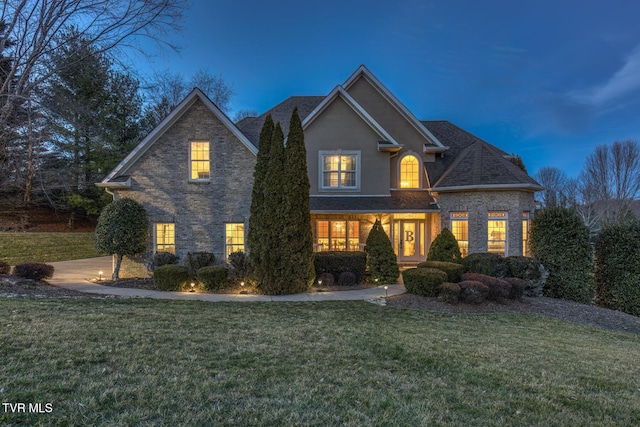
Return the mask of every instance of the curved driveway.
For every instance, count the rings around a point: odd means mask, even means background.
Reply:
[[[106,295],[116,295],[122,297],[138,297],[160,299],[187,300],[199,300],[215,302],[224,301],[318,301],[341,300],[356,300],[375,301],[385,297],[405,293],[404,286],[399,284],[389,285],[387,291],[382,287],[371,288],[359,290],[332,292],[317,292],[278,296],[226,294],[193,293],[185,292],[170,292],[141,289],[108,287],[96,283],[100,271],[104,272],[103,277],[109,277],[112,270],[112,257],[101,257],[87,259],[57,262],[49,263],[55,267],[54,277],[46,281],[52,285],[82,292]]]

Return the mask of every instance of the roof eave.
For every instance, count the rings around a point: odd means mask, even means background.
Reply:
[[[533,192],[538,191],[542,191],[544,188],[538,185],[530,183],[531,184],[522,184],[519,183],[515,184],[497,184],[475,185],[452,186],[448,187],[442,187],[438,186],[430,189],[431,191],[439,193],[469,191],[481,191],[483,190],[488,191],[511,190],[520,190]]]

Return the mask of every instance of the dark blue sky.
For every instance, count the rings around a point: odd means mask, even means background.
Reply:
[[[276,2],[203,0],[191,2],[183,33],[176,38],[182,52],[156,57],[142,69],[180,71],[188,78],[201,67],[221,76],[233,86],[232,110],[254,109],[261,113],[291,95],[326,95],[364,63],[420,120],[446,119],[511,153],[521,154],[531,174],[543,166],[556,166],[570,175],[576,175],[594,146],[624,139],[640,139],[640,2],[636,0],[539,0],[531,3],[509,0],[456,0],[336,1],[306,2],[285,0]]]

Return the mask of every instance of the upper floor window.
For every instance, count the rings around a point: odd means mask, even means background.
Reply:
[[[401,159],[400,164],[400,188],[420,188],[420,163],[417,157],[413,155],[406,155]]]
[[[360,153],[355,151],[348,151],[330,152],[320,151],[321,185],[322,189],[337,189],[354,190],[359,188],[359,173]]]
[[[210,145],[208,141],[191,141],[190,146],[190,181],[208,181],[210,178]]]

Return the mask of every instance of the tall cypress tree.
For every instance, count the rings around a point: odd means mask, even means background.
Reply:
[[[286,262],[284,268],[282,282],[283,286],[282,293],[294,293],[306,291],[311,285],[315,277],[313,261],[313,241],[311,228],[309,195],[310,187],[307,168],[303,129],[296,107],[291,116],[289,131],[285,153],[284,181],[282,186],[283,196],[282,244],[283,258]]]
[[[249,227],[247,241],[252,268],[255,276],[258,278],[264,275],[264,264],[261,257],[262,251],[261,244],[264,240],[264,235],[265,231],[264,220],[265,211],[264,206],[264,197],[265,179],[269,165],[270,149],[274,128],[274,123],[270,114],[266,118],[260,134],[257,159],[254,171],[254,181],[252,191],[252,198],[250,210]]]
[[[280,294],[281,284],[284,269],[283,252],[281,247],[282,239],[282,223],[285,216],[283,192],[284,169],[285,165],[284,138],[283,132],[279,122],[274,127],[269,151],[269,161],[265,177],[263,194],[264,200],[263,204],[264,208],[260,227],[264,227],[259,245],[260,251],[258,255],[262,267],[258,268],[256,272],[259,289],[266,294]]]
[[[389,238],[382,227],[381,221],[377,219],[366,240],[365,251],[367,255],[367,263],[372,280],[377,280],[382,284],[395,283],[399,275],[399,269],[396,256]]]

